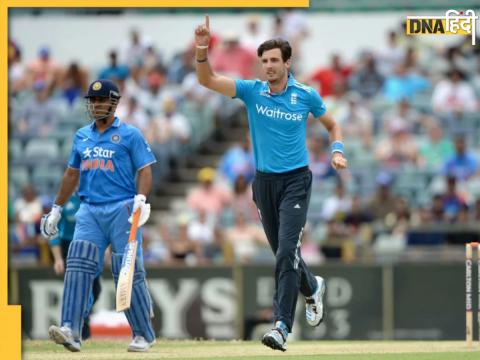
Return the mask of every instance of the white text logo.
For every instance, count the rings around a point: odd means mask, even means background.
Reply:
[[[256,109],[258,114],[261,114],[268,117],[278,119],[283,119],[293,121],[301,121],[303,116],[301,115],[303,114],[284,112],[277,108],[278,109],[273,109],[266,106],[264,106],[256,104]]]
[[[91,150],[88,146],[83,152],[84,158],[90,158],[91,156],[95,157],[112,159],[113,156],[115,152],[114,150],[105,149],[101,147],[95,147]],[[93,151],[93,155],[92,155],[92,151]]]

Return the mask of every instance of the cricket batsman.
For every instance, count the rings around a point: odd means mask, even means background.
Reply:
[[[148,144],[138,129],[121,121],[114,113],[121,95],[117,86],[113,81],[100,79],[91,83],[85,96],[88,113],[92,120],[91,124],[79,129],[74,138],[70,158],[51,212],[43,216],[41,223],[41,233],[47,240],[56,236],[63,206],[78,186],[78,193],[81,203],[76,216],[76,224],[72,242],[67,255],[61,318],[61,326],[50,326],[49,337],[56,343],[73,352],[78,352],[81,348],[81,331],[85,315],[89,313],[92,302],[92,282],[103,270],[105,249],[110,245],[112,249],[111,268],[116,287],[122,263],[124,249],[127,245],[132,215],[137,209],[141,210],[138,226],[145,224],[150,214],[150,204],[146,203],[146,197],[150,192],[152,180],[151,166],[156,160]],[[126,350],[134,352],[145,352],[155,343],[155,335],[151,322],[153,315],[151,299],[147,286],[141,244],[142,236],[140,228],[137,233],[138,248],[136,256],[131,303],[130,308],[125,313],[133,334],[133,340]]]

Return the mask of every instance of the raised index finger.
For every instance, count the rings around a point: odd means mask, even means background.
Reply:
[[[205,25],[208,30],[209,28],[209,15],[207,15],[209,14],[205,15]]]

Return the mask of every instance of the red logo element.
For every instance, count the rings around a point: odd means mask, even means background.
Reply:
[[[86,160],[82,160],[81,169],[83,171],[94,170],[98,169],[106,171],[110,171],[114,172],[115,168],[112,160],[98,159],[84,159]]]

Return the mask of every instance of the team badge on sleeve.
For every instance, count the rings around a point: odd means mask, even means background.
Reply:
[[[145,142],[146,148],[148,152],[151,152],[151,150],[150,146],[146,140],[143,142]]]

